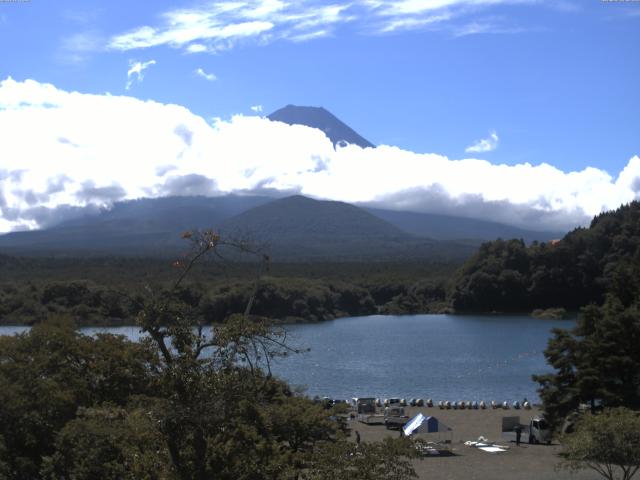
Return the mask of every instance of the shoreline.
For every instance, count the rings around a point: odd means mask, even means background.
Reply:
[[[542,321],[548,320],[569,322],[577,319],[579,312],[568,312],[562,318],[558,318],[534,315],[533,312],[468,312],[433,312],[392,314],[382,313],[355,315],[346,314],[320,320],[314,319],[307,319],[300,317],[287,317],[283,320],[279,320],[268,318],[266,319],[274,326],[309,325],[326,323],[338,320],[350,318],[358,318],[378,316],[399,317],[433,316],[474,317],[490,317],[494,318],[505,317],[526,317]],[[123,322],[119,321],[111,322],[88,323],[78,322],[74,320],[78,329],[87,328],[106,328],[137,327],[136,323]],[[12,322],[4,323],[3,319],[0,319],[0,328],[5,327],[32,327],[40,322],[28,323],[20,323]],[[211,322],[206,326],[223,325],[225,322]]]

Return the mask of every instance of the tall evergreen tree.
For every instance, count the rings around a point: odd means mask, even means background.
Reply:
[[[603,306],[592,305],[583,309],[575,328],[569,331],[557,329],[545,352],[548,363],[555,369],[555,373],[534,376],[534,380],[540,383],[540,394],[550,420],[557,425],[571,412],[577,409],[580,403],[587,403],[594,412],[597,406],[640,409],[640,291],[636,276],[640,271],[640,256],[636,255],[632,263],[619,267],[619,271],[612,274],[615,280]]]

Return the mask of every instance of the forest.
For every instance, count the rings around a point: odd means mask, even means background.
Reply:
[[[588,228],[578,228],[557,241],[527,245],[520,239],[487,241],[466,263],[424,261],[400,262],[279,263],[273,259],[261,274],[253,308],[255,313],[279,322],[318,322],[346,316],[375,314],[462,313],[529,313],[537,309],[563,309],[573,313],[590,304],[602,305],[607,291],[617,286],[630,285],[637,281],[629,274],[628,265],[639,255],[640,237],[640,203],[633,203],[595,217]],[[135,257],[16,257],[0,255],[0,323],[5,324],[32,324],[50,314],[71,316],[79,325],[131,324],[140,310],[140,299],[148,287],[161,288],[169,284],[174,272],[171,259]],[[195,269],[190,279],[182,287],[181,294],[207,318],[220,321],[246,303],[254,288],[255,269],[251,264],[238,262],[204,262]]]
[[[347,316],[383,313],[414,313],[447,311],[446,294],[447,282],[458,265],[454,263],[335,263],[287,264],[270,262],[261,274],[252,312],[279,322],[316,322]],[[140,310],[141,298],[148,288],[167,288],[176,272],[170,259],[144,258],[90,257],[77,259],[59,258],[21,258],[0,256],[0,324],[32,324],[49,315],[68,315],[79,325],[111,325],[132,324]],[[190,278],[180,287],[183,298],[199,309],[203,317],[218,321],[243,308],[254,289],[255,267],[247,263],[219,263],[204,262],[195,268]]]
[[[285,479],[314,480],[324,479],[403,480],[416,477],[410,459],[416,455],[405,438],[359,444],[350,442],[343,409],[311,401],[271,375],[270,362],[275,358],[299,352],[287,344],[284,333],[250,311],[251,302],[210,331],[203,330],[206,322],[181,286],[198,260],[222,243],[218,236],[209,232],[194,242],[195,250],[177,269],[170,287],[142,294],[136,322],[147,337],[138,343],[112,334],[82,335],[68,318],[51,316],[22,335],[0,337],[0,480],[68,479],[83,480],[160,479],[201,480],[212,478],[236,480]]]
[[[560,307],[574,311],[591,304],[601,305],[608,291],[615,288],[624,296],[632,295],[633,287],[638,281],[630,272],[630,264],[637,260],[640,253],[640,203],[633,202],[614,211],[604,213],[595,217],[588,228],[578,228],[557,241],[546,243],[535,243],[527,247],[521,240],[498,240],[483,244],[477,253],[457,271],[451,283],[448,297],[451,308],[458,312],[529,312],[535,309]]]

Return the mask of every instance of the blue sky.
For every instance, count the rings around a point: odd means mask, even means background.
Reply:
[[[495,130],[501,138],[500,146],[490,157],[492,161],[509,163],[546,161],[564,169],[580,169],[587,164],[617,171],[640,149],[640,4],[593,1],[488,2],[486,6],[455,8],[427,10],[425,16],[451,12],[452,18],[421,27],[408,27],[384,34],[385,20],[362,8],[345,9],[343,16],[362,15],[356,19],[319,25],[314,31],[326,31],[325,36],[306,41],[266,40],[257,35],[232,41],[235,45],[215,53],[186,54],[184,49],[168,45],[122,51],[105,49],[111,38],[145,26],[162,27],[164,13],[184,9],[206,8],[206,2],[110,2],[33,0],[25,3],[0,3],[0,36],[2,48],[0,76],[49,82],[63,89],[97,93],[124,93],[129,60],[157,62],[129,93],[136,97],[181,104],[206,117],[248,113],[251,105],[262,105],[265,114],[289,103],[325,106],[376,144],[392,144],[420,152],[439,152],[454,156],[463,154],[465,146]],[[210,83],[193,73],[198,67],[218,78]],[[329,3],[312,2],[310,10]]]
[[[69,93],[122,95],[167,104],[180,104],[207,121],[217,117],[228,120],[235,114],[257,115],[250,107],[261,106],[263,116],[287,104],[324,106],[373,143],[395,146],[411,152],[437,154],[453,159],[480,158],[494,165],[549,164],[565,173],[592,167],[616,177],[640,150],[640,2],[609,2],[597,0],[361,0],[325,2],[310,0],[290,2],[275,0],[112,2],[31,0],[27,2],[0,2],[0,79],[32,80]]]

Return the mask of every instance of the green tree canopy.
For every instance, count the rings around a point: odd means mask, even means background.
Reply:
[[[540,383],[540,394],[550,421],[558,427],[565,417],[577,409],[581,403],[588,403],[594,412],[597,406],[608,407],[626,407],[640,410],[640,322],[640,290],[637,279],[640,272],[640,256],[636,255],[632,262],[626,264],[613,275],[620,280],[613,283],[604,306],[591,305],[583,309],[574,328],[570,330],[555,330],[545,352],[548,363],[555,369],[554,373],[534,376],[534,380]],[[635,280],[627,282],[620,281],[624,277]]]
[[[591,469],[597,472],[607,480],[631,480],[640,468],[640,413],[623,408],[607,410],[597,415],[587,414],[578,422],[575,432],[563,437],[563,465],[570,470]]]
[[[138,323],[145,336],[138,344],[113,335],[83,336],[68,322],[42,322],[25,334],[0,338],[0,479],[18,480],[107,479],[245,480],[308,478],[328,478],[325,473],[345,469],[341,477],[375,479],[406,479],[414,475],[409,459],[414,451],[394,443],[363,445],[356,451],[354,443],[347,441],[344,426],[330,417],[335,414],[294,393],[285,383],[271,376],[271,362],[278,357],[300,351],[287,344],[285,331],[273,328],[261,318],[249,315],[259,287],[259,266],[248,305],[226,318],[204,318],[198,314],[199,297],[181,287],[194,265],[208,255],[219,255],[228,248],[255,254],[244,245],[225,242],[211,231],[184,235],[192,242],[193,252],[177,264],[178,274],[172,289],[149,290],[147,296],[131,300],[138,303]]]
[[[588,228],[579,228],[569,233],[557,242],[535,243],[527,247],[522,240],[498,240],[486,243],[463,265],[454,278],[450,296],[452,307],[459,311],[528,311],[541,308],[561,307],[574,311],[591,303],[602,304],[607,292],[629,280],[629,287],[639,281],[630,277],[627,265],[640,251],[640,202],[635,201],[614,211],[607,212],[595,217]]]
[[[131,395],[150,393],[154,386],[149,374],[157,365],[157,356],[143,344],[135,344],[120,336],[100,335],[94,338],[79,334],[68,321],[55,320],[33,327],[31,331],[14,337],[0,337],[0,439],[4,439],[4,449],[0,448],[0,460],[7,464],[15,479],[36,479],[42,459],[53,452],[55,435],[66,423],[74,418],[78,408],[109,403],[117,405],[124,405]]]

